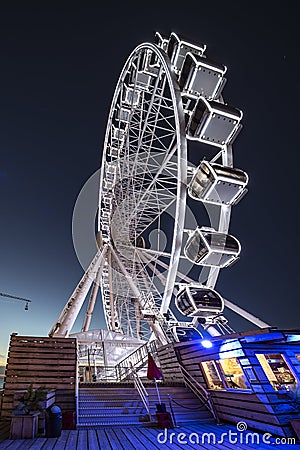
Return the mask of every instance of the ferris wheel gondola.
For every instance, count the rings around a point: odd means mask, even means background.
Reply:
[[[216,267],[222,268],[230,265],[238,259],[241,249],[239,241],[234,237],[228,234],[218,232],[210,228],[203,227],[201,228],[197,227],[191,234],[185,246],[184,251],[185,254],[188,259],[196,264],[203,266]]]
[[[184,315],[190,317],[198,317],[203,318],[216,316],[222,313],[224,308],[224,300],[218,292],[205,286],[197,284],[186,284],[181,287],[175,298],[175,304],[178,310]]]
[[[247,191],[246,187],[248,182],[248,175],[242,170],[206,161],[202,161],[196,170],[190,183],[188,189],[189,196],[194,199],[209,203],[216,204],[235,205]]]

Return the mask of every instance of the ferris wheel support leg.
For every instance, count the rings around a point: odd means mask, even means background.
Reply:
[[[142,310],[144,306],[141,293],[134,282],[132,278],[129,274],[124,265],[114,250],[112,246],[110,246],[110,250],[113,256],[125,278],[133,294],[133,297],[135,297],[139,303]],[[164,331],[160,324],[156,322],[150,322],[150,326],[156,337],[159,342],[163,345],[170,343],[165,335]]]
[[[48,336],[52,337],[54,336],[61,337],[68,337],[80,310],[83,304],[100,267],[106,255],[107,249],[107,244],[102,249],[98,251],[77,286],[68,300],[64,308],[57,321],[50,331]]]
[[[111,252],[109,248],[108,251],[108,265],[109,285],[109,299],[110,305],[111,317],[114,318],[115,316],[115,311],[113,291],[113,283],[112,264]],[[115,331],[115,321],[111,320],[110,324],[112,331]],[[108,321],[107,316],[105,313],[105,317],[108,327]]]
[[[88,331],[89,329],[95,305],[97,296],[98,295],[100,279],[102,272],[105,260],[104,258],[103,258],[95,280],[94,283],[90,297],[88,306],[84,323],[82,329],[82,331]]]

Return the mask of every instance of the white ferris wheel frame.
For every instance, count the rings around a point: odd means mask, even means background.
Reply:
[[[148,320],[150,327],[162,344],[167,342],[163,327],[165,313],[171,313],[171,317],[176,321],[174,314],[169,309],[172,297],[175,291],[176,277],[188,283],[192,279],[178,271],[179,262],[182,257],[182,245],[185,221],[188,164],[187,151],[187,139],[182,96],[175,72],[168,57],[164,51],[156,45],[151,43],[143,43],[134,50],[127,59],[117,83],[110,110],[104,143],[100,176],[98,233],[103,231],[101,219],[104,212],[102,199],[109,194],[105,191],[106,169],[109,158],[107,154],[112,133],[114,115],[120,92],[124,87],[125,79],[132,63],[139,55],[149,52],[154,54],[158,63],[158,73],[164,74],[170,93],[173,109],[175,126],[176,146],[168,149],[169,155],[162,163],[150,185],[156,181],[166,168],[172,157],[176,154],[176,195],[174,196],[175,212],[173,216],[174,222],[171,250],[169,253],[158,250],[137,248],[135,252],[138,256],[141,266],[150,268],[155,276],[164,283],[165,287],[159,308],[155,304],[153,318]],[[103,292],[108,287],[111,291],[113,274],[111,264],[112,257],[115,260],[132,296],[137,300],[139,309],[145,308],[145,297],[136,283],[134,274],[130,267],[126,267],[126,261],[119,256],[111,234],[111,217],[109,217],[108,238],[103,239],[98,252],[65,306],[56,323],[52,328],[49,335],[68,336],[71,330],[92,284],[97,280],[91,294],[85,322],[82,330],[86,332],[89,328],[98,291],[99,283]],[[216,231],[228,234],[231,212],[231,205],[219,204],[220,212]],[[224,144],[210,161],[221,160],[223,165],[233,168],[233,146]],[[226,299],[226,306],[260,327],[269,325]],[[209,267],[206,284],[210,289],[215,287],[220,269],[216,267]],[[162,274],[158,268],[167,267],[164,261],[159,261],[160,256],[169,259],[167,275]],[[108,265],[108,283],[103,281],[103,272]],[[113,307],[113,297],[110,293],[110,311]],[[224,103],[223,97],[219,95],[218,102]],[[144,191],[142,199],[147,198],[148,192]],[[148,254],[156,255],[154,262]],[[198,319],[194,319],[190,324],[196,324]],[[145,130],[147,123],[142,124]],[[152,98],[157,94],[154,90]]]

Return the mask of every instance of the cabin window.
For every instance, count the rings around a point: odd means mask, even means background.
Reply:
[[[203,256],[207,253],[207,249],[204,243],[201,239],[201,237],[198,231],[190,238],[186,245],[186,256],[193,261],[197,263],[200,261]]]
[[[250,389],[249,383],[241,367],[237,358],[227,358],[222,360],[214,361],[209,361],[201,363],[209,389]]]
[[[182,294],[178,296],[178,301],[177,299],[179,309],[186,315],[193,313],[195,310],[194,306],[191,303],[191,302],[186,293],[182,293]]]
[[[219,363],[223,373],[225,382],[227,388],[242,389],[249,389],[249,385],[248,381],[240,364],[237,358],[227,358],[219,361]]]
[[[211,361],[202,362],[201,364],[207,383],[208,388],[211,389],[224,389],[224,385],[221,377],[217,367],[216,361]]]
[[[292,386],[296,381],[294,376],[282,354],[256,354],[257,357],[268,379],[275,390],[291,390]]]

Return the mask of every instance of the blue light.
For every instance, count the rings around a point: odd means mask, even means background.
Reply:
[[[213,345],[211,341],[209,340],[205,339],[201,341],[202,346],[205,348],[211,348]]]

